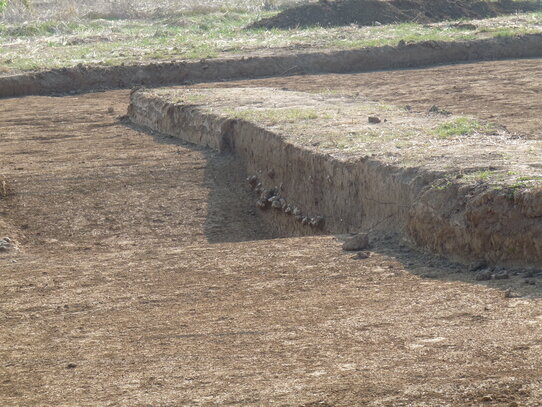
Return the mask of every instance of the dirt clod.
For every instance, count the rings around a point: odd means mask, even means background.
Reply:
[[[475,280],[478,281],[487,281],[492,279],[493,275],[492,271],[488,269],[478,272],[475,276]]]
[[[359,233],[349,238],[343,243],[342,248],[345,251],[354,251],[363,250],[369,247],[369,237],[367,233]]]

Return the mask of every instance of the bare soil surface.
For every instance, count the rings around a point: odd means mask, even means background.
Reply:
[[[399,244],[376,243],[367,260],[343,252],[333,236],[276,239],[258,220],[240,172],[233,159],[130,127],[117,118],[127,109],[128,92],[118,91],[59,98],[37,97],[3,100],[0,106],[0,172],[10,181],[11,193],[0,201],[0,217],[21,249],[0,254],[0,400],[1,406],[211,406],[215,405],[318,406],[469,406],[538,406],[542,396],[542,307],[539,277],[518,276],[481,285],[462,267],[418,254]],[[310,78],[297,78],[298,86],[308,86]],[[512,299],[503,295],[507,287],[513,287]]]
[[[542,59],[530,59],[494,61],[448,65],[426,68],[380,71],[351,74],[334,74],[281,77],[243,81],[216,83],[211,86],[226,87],[253,86],[274,87],[302,91],[321,93],[340,93],[363,96],[373,100],[411,107],[413,111],[421,111],[426,112],[434,105],[455,114],[468,114],[500,124],[512,132],[534,138],[541,138],[542,118],[539,113],[542,109],[542,71],[540,67]],[[209,84],[200,84],[195,87],[209,87]]]
[[[380,24],[391,24],[402,22],[428,23],[448,20],[484,18],[513,13],[520,11],[533,11],[539,9],[539,5],[532,1],[497,2],[460,0],[451,1],[447,0],[339,0],[330,1],[323,0],[316,3],[305,4],[290,8],[274,16],[266,18],[251,24],[249,28],[276,28],[287,29],[311,26],[339,26],[353,24],[361,26]]]

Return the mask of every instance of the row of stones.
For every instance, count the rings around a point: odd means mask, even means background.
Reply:
[[[271,189],[265,189],[260,181],[259,183],[257,176],[254,175],[247,178],[247,181],[252,190],[259,194],[259,198],[256,203],[257,207],[262,210],[273,209],[282,212],[287,215],[293,216],[294,220],[305,226],[309,226],[319,230],[323,230],[325,223],[325,218],[322,216],[312,216],[304,215],[301,210],[297,207],[290,205],[284,197],[279,192],[280,188],[276,187]]]

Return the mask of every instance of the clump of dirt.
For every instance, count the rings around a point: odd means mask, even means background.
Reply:
[[[518,11],[533,11],[537,9],[537,2],[521,1],[515,2],[503,0],[498,2],[459,0],[343,0],[332,1],[322,0],[317,3],[307,4],[288,9],[272,17],[260,20],[247,27],[248,29],[261,28],[276,28],[285,29],[298,27],[319,26],[340,26],[352,24],[363,26],[378,24],[386,24],[406,22],[428,23],[465,18],[474,19],[493,17],[500,15],[514,13]]]

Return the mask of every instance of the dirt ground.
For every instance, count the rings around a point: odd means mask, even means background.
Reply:
[[[305,4],[289,8],[274,16],[266,18],[251,24],[250,28],[273,28],[290,29],[299,27],[318,26],[337,26],[353,24],[363,26],[378,24],[395,24],[399,22],[405,22],[426,23],[451,20],[484,18],[516,13],[520,11],[531,11],[538,10],[539,6],[532,1],[496,2],[489,1],[457,0],[433,0],[429,2],[425,0],[338,0],[330,1],[324,0],[313,3]]]
[[[20,251],[0,254],[0,400],[1,406],[198,406],[229,405],[258,406],[539,406],[542,399],[542,280],[519,275],[508,280],[477,283],[465,267],[413,252],[402,244],[376,243],[368,260],[341,251],[339,242],[333,236],[277,238],[260,223],[239,169],[233,159],[133,128],[117,119],[127,111],[128,91],[115,91],[59,98],[31,97],[0,101],[0,172],[9,180],[14,194],[0,201],[0,217],[10,235],[20,241]],[[339,88],[382,95],[418,106],[437,103],[451,110],[480,108],[480,116],[498,115],[498,105],[522,112],[524,126],[511,112],[500,118],[509,127],[534,134],[539,101],[529,89],[540,92],[540,76],[535,61],[436,68],[432,88],[426,71],[399,71],[406,90],[400,95],[388,96],[393,88],[392,73],[276,79],[266,81],[294,88]],[[496,72],[501,72],[504,83],[496,96],[495,89]],[[532,73],[518,79],[519,63]],[[503,295],[506,287],[514,287],[512,299]],[[463,93],[445,94],[461,84]],[[463,81],[453,79],[452,71],[463,75]],[[532,84],[516,90],[513,83]],[[410,84],[407,74],[420,81]]]
[[[441,66],[423,69],[407,69],[396,71],[383,71],[353,74],[336,74],[283,77],[213,84],[213,86],[261,86],[282,88],[299,91],[332,93],[359,94],[374,100],[405,106],[409,105],[414,110],[426,111],[434,105],[456,114],[468,114],[503,125],[509,130],[529,137],[542,138],[541,128],[542,124],[542,72],[540,68],[542,59],[525,59],[519,60],[495,61]],[[209,84],[201,84],[196,87],[209,87]]]

